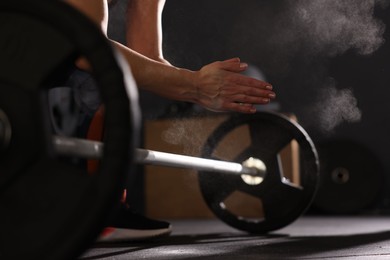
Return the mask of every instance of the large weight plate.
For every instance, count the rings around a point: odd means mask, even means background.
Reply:
[[[276,113],[260,112],[253,115],[247,115],[233,116],[217,127],[207,140],[202,151],[202,157],[225,160],[229,160],[241,163],[251,157],[262,160],[267,168],[267,173],[262,182],[253,181],[246,181],[240,176],[235,176],[205,172],[199,172],[199,180],[201,191],[205,201],[213,213],[220,219],[235,228],[252,233],[264,233],[279,229],[291,223],[299,217],[309,206],[317,189],[319,165],[316,150],[310,138],[303,128],[288,118]],[[258,201],[260,205],[258,215],[244,216],[226,206],[230,196],[238,192]],[[286,177],[284,171],[280,154],[288,145],[299,146],[299,169],[295,177]],[[229,135],[236,131],[242,131],[233,137]],[[244,200],[237,203],[245,205],[246,200],[244,195]],[[292,157],[293,153],[286,157]]]
[[[124,73],[110,45],[99,29],[85,17],[61,1],[38,0],[0,1],[0,92],[0,109],[8,118],[12,132],[10,144],[0,154],[0,226],[2,231],[0,235],[0,259],[73,259],[92,243],[106,223],[115,205],[119,204],[125,176],[132,159],[133,139],[131,135],[136,129],[136,104],[128,100],[125,84],[128,75]],[[53,154],[47,99],[47,90],[56,80],[67,76],[67,69],[72,66],[80,55],[86,57],[91,66],[92,74],[95,78],[106,113],[105,121],[104,154],[97,174],[92,176],[87,174],[85,170]],[[127,86],[131,91],[135,91],[135,86]]]
[[[373,207],[384,191],[384,171],[382,163],[376,155],[366,146],[356,141],[348,140],[329,140],[317,144],[321,166],[320,177],[320,183],[316,197],[313,202],[312,207],[322,213],[335,214],[354,214],[362,212]]]

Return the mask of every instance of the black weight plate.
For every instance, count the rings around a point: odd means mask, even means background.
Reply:
[[[353,214],[361,212],[368,209],[373,206],[383,192],[384,176],[384,170],[382,164],[377,156],[364,145],[352,140],[331,140],[317,144],[321,167],[320,176],[320,183],[316,197],[312,205],[313,209],[319,210],[321,213],[340,214]]]
[[[267,175],[259,185],[248,185],[241,177],[207,172],[199,172],[199,181],[202,194],[207,205],[218,218],[235,228],[252,233],[264,233],[279,229],[293,222],[307,209],[311,202],[317,188],[319,167],[316,149],[307,133],[297,124],[288,118],[277,113],[260,112],[253,115],[247,115],[233,116],[217,127],[207,140],[202,151],[202,157],[206,158],[223,159],[222,151],[218,151],[218,157],[214,153],[218,146],[226,139],[228,134],[243,126],[249,129],[250,144],[232,160],[241,163],[250,157],[258,158],[264,162],[267,168]],[[226,207],[224,200],[237,191],[262,200],[263,215],[257,218],[247,217],[237,214]],[[299,185],[293,183],[284,178],[282,165],[279,154],[293,139],[299,144],[300,166],[299,176],[300,180]],[[242,141],[240,137],[235,140],[238,144]]]
[[[0,103],[0,108],[7,116],[11,124],[12,134],[10,145],[0,155],[0,226],[2,230],[0,237],[0,259],[71,259],[76,257],[82,252],[95,240],[121,196],[125,176],[130,165],[134,146],[132,134],[137,130],[137,106],[135,101],[129,102],[124,81],[127,77],[124,73],[108,41],[98,28],[85,17],[62,1],[39,0],[1,1],[0,4]],[[87,58],[91,66],[106,113],[105,121],[104,154],[97,174],[91,176],[77,166],[64,161],[53,154],[47,99],[47,89],[54,80],[67,75],[67,69],[81,55]],[[133,92],[136,86],[128,86]]]

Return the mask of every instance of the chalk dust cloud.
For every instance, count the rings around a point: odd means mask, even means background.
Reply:
[[[298,107],[305,107],[299,111],[302,119],[323,132],[330,132],[344,122],[359,122],[364,112],[359,109],[359,101],[354,95],[354,86],[343,86],[330,76],[329,67],[331,59],[351,51],[359,56],[369,57],[385,43],[383,36],[386,29],[385,24],[375,16],[375,9],[388,8],[390,0],[298,0],[292,1],[284,0],[262,1],[258,8],[253,8],[242,13],[233,31],[234,39],[230,42],[233,50],[244,47],[243,56],[249,59],[255,60],[270,78],[291,78],[291,81],[284,81],[285,85],[276,85],[274,90],[281,92],[285,91],[292,100],[287,100],[291,108]]]

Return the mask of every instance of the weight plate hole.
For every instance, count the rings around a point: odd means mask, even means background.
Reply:
[[[300,166],[300,159],[299,152],[300,148],[298,142],[295,140],[293,140],[281,150],[278,155],[279,159],[279,168],[281,172],[283,182],[291,184],[297,187],[301,187],[300,172],[301,171]]]
[[[338,184],[344,184],[348,182],[350,178],[350,175],[349,170],[343,167],[336,167],[331,173],[331,175],[332,181]]]
[[[247,219],[258,222],[259,221],[264,220],[264,213],[262,200],[258,198],[246,193],[236,190],[226,198],[223,202],[224,208],[235,215],[241,217],[239,218]]]

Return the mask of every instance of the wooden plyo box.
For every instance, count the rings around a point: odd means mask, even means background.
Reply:
[[[198,183],[197,174],[194,170],[157,166],[145,166],[145,200],[146,215],[150,217],[167,219],[184,218],[210,218],[214,216],[207,206],[202,197]],[[200,151],[207,138],[218,125],[229,117],[222,114],[213,116],[178,119],[168,119],[149,121],[145,122],[145,149],[194,156],[200,156]],[[231,160],[250,144],[249,131],[244,127],[240,127],[227,135],[221,146],[216,148],[216,156],[225,160]],[[262,202],[248,195],[237,192],[224,201],[230,211],[245,217],[257,217],[262,214]],[[295,182],[299,182],[299,165],[298,146],[294,141],[280,152],[280,156],[285,177]]]

